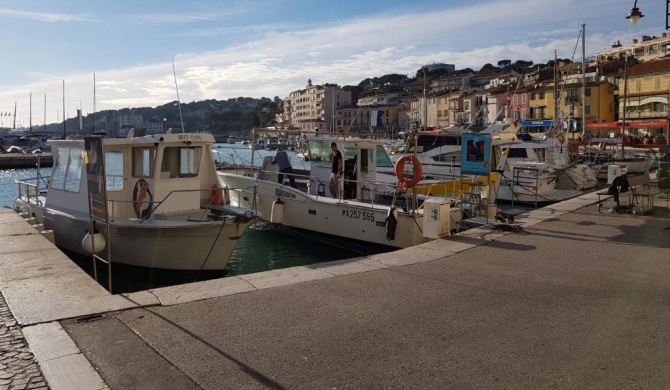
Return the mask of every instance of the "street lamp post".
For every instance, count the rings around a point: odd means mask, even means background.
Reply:
[[[629,14],[626,18],[629,19],[632,25],[636,25],[639,21],[644,15],[642,14],[637,6],[637,0],[634,0],[634,5]],[[666,30],[667,28],[667,17],[666,19]]]

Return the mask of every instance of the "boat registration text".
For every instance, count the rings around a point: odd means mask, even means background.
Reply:
[[[357,210],[343,209],[342,212],[341,216],[345,217],[346,218],[357,219],[361,219],[365,221],[375,222],[375,218],[374,213],[370,212]]]

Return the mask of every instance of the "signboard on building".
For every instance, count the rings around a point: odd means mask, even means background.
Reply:
[[[461,169],[463,174],[488,175],[491,171],[491,139],[489,134],[464,133],[462,137],[462,152]]]

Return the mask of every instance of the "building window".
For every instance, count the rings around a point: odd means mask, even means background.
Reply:
[[[513,102],[514,104],[518,104],[518,95],[513,95]]]
[[[590,105],[585,105],[585,115],[591,115],[591,109]]]
[[[522,109],[521,114],[521,120],[526,120],[527,116],[527,111],[526,109]]]
[[[585,91],[585,95],[586,97],[590,97],[591,95],[591,90],[590,88],[586,88]]]
[[[522,103],[526,103],[527,101],[527,94],[525,93],[523,94],[522,95]]]

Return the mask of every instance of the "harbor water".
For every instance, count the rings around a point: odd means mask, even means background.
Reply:
[[[335,246],[316,240],[305,240],[300,237],[278,234],[272,226],[264,223],[258,223],[247,230],[238,243],[224,273],[195,274],[191,275],[160,272],[135,269],[118,269],[113,266],[113,275],[114,293],[136,291],[150,288],[231,275],[239,275],[314,263],[357,257],[359,253],[340,246]],[[37,169],[9,169],[0,171],[0,205],[4,207],[12,207],[14,198],[18,195],[17,180],[36,177]],[[251,151],[248,146],[237,145],[215,144],[213,148],[215,158],[219,161],[237,165],[249,165],[251,161]],[[78,265],[91,275],[93,272],[90,258],[73,254],[69,254]],[[260,166],[264,156],[274,155],[275,151],[255,151],[254,158],[254,166]],[[294,167],[308,169],[310,165],[297,159],[294,152],[289,152]],[[104,286],[108,285],[104,279],[106,271],[99,269],[99,282]],[[42,169],[42,175],[48,175],[49,169]]]

